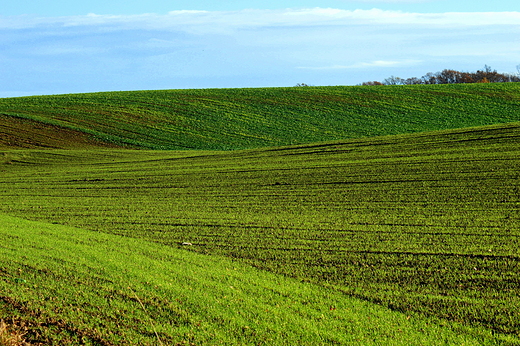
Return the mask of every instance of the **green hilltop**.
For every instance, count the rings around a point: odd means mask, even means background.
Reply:
[[[111,92],[12,98],[0,99],[0,147],[41,148],[85,148],[101,146],[117,146],[146,149],[188,149],[221,150],[253,148],[385,135],[409,133],[520,121],[520,83],[496,83],[488,84],[423,85],[415,86],[367,86],[218,89]]]

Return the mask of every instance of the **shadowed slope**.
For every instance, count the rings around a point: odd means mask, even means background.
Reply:
[[[43,122],[4,115],[0,114],[0,148],[69,148],[71,149],[109,147],[118,147],[117,145],[97,140],[93,138],[84,132],[54,125]]]

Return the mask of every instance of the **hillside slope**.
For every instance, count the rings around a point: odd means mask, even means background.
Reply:
[[[409,133],[520,121],[520,83],[497,83],[496,84],[393,86],[303,87],[281,88],[178,90],[113,92],[0,99],[0,147],[35,148],[72,148],[110,145],[154,149],[198,149],[221,150],[254,148],[383,135]]]
[[[0,164],[0,212],[18,217],[147,240],[176,248],[184,241],[193,243],[189,250],[212,255],[222,255],[269,271],[331,288],[407,314],[422,314],[451,325],[458,324],[492,338],[510,340],[503,345],[520,345],[520,250],[520,123],[425,133],[235,151],[81,150],[7,150],[2,153],[5,164]]]
[[[452,345],[494,345],[492,341],[468,335],[459,335],[450,328],[441,327],[417,316],[406,315],[315,285],[261,271],[220,256],[206,256],[138,239],[104,234],[65,226],[23,220],[0,214],[0,237],[4,239],[0,247],[0,317],[25,328],[27,340],[39,345],[206,345],[418,345],[437,345],[439,340]]]

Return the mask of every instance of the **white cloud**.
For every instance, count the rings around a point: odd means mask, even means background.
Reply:
[[[102,15],[90,14],[83,16],[57,17],[13,16],[6,16],[0,17],[0,28],[8,28],[15,29],[48,26],[68,27],[77,26],[107,26],[123,28],[160,29],[164,30],[200,27],[206,30],[228,28],[249,28],[254,27],[315,25],[328,26],[359,24],[395,24],[400,25],[411,24],[424,26],[433,25],[475,26],[490,25],[517,25],[520,21],[520,12],[462,12],[440,13],[412,13],[397,11],[387,11],[378,9],[364,10],[345,10],[319,7],[304,9],[221,11],[172,11],[165,15],[152,14],[130,15]]]
[[[297,67],[298,69],[309,70],[339,70],[371,68],[383,68],[403,66],[409,66],[420,63],[420,60],[411,60],[407,60],[395,61],[379,60],[367,62],[360,62],[349,65],[339,65],[321,66],[315,67],[303,66]]]
[[[432,2],[432,0],[344,0],[344,2],[353,2],[372,3],[421,3]]]

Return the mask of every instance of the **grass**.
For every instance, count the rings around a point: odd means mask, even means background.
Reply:
[[[275,88],[178,90],[115,92],[12,98],[0,99],[0,147],[39,148],[90,148],[98,146],[120,146],[145,149],[171,149],[228,150],[310,143],[314,142],[459,128],[519,121],[520,83],[493,83],[493,84],[394,86]]]
[[[254,345],[329,345],[333,344],[364,345],[466,345],[495,344],[490,334],[477,337],[457,332],[446,326],[440,326],[414,314],[403,314],[347,296],[334,290],[262,271],[221,256],[208,256],[143,240],[101,233],[65,226],[24,220],[0,214],[0,233],[5,240],[0,247],[0,312],[14,320],[23,320],[28,324],[26,340],[47,345]]]
[[[1,245],[4,275],[1,281],[22,311],[40,311],[45,322],[68,318],[74,327],[66,335],[85,335],[92,339],[104,324],[133,341],[154,343],[156,331],[167,342],[192,341],[187,337],[196,331],[196,343],[275,344],[308,342],[312,344],[370,344],[410,344],[431,329],[413,326],[407,339],[399,339],[396,329],[384,324],[385,317],[369,321],[366,316],[336,321],[334,313],[348,308],[349,300],[373,308],[406,320],[407,315],[435,326],[443,325],[465,341],[446,340],[447,344],[479,343],[520,344],[519,247],[520,227],[520,127],[519,123],[483,127],[230,152],[99,150],[8,150],[3,152],[0,213],[57,225],[34,224],[38,230],[26,237],[6,226],[14,246]],[[12,280],[19,269],[28,274],[20,278],[42,290],[20,290]],[[115,308],[106,310],[103,322],[93,327],[89,315],[99,316],[98,307],[109,303]],[[180,267],[209,275],[199,281],[181,275]],[[262,310],[278,305],[288,307],[294,298],[299,308],[270,313]],[[42,297],[52,297],[56,291],[71,308],[49,300],[40,308]],[[103,298],[83,294],[85,284],[94,286],[86,292],[102,292]],[[172,327],[167,322],[174,311],[182,322]],[[321,315],[331,317],[329,329],[318,324]],[[229,287],[249,287],[243,280],[251,280],[253,288],[243,289],[239,294]],[[125,327],[126,312],[130,321],[140,320],[134,329]],[[188,309],[170,299],[179,295],[183,304],[190,300]],[[312,298],[312,310],[306,311],[304,301]],[[190,324],[202,320],[203,332]],[[49,233],[46,241],[31,238]],[[439,338],[418,344],[439,344]],[[133,292],[147,306],[145,312]],[[335,330],[331,335],[320,334],[324,330]],[[11,223],[26,222],[3,217]],[[188,251],[181,243],[192,242]],[[256,334],[244,337],[253,327]],[[18,251],[17,245],[31,251]],[[231,268],[239,268],[237,276]]]

